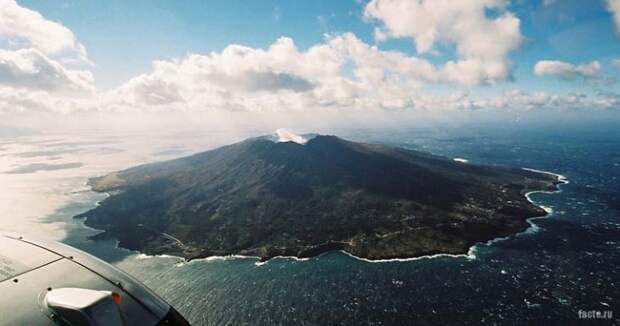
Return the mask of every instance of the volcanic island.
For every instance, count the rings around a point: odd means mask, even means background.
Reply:
[[[120,246],[149,254],[167,254],[192,259],[214,256],[241,255],[258,257],[263,261],[277,256],[312,257],[331,250],[341,250],[358,257],[372,260],[415,257],[437,254],[465,254],[473,244],[522,232],[529,227],[527,219],[546,215],[545,210],[528,201],[526,194],[533,191],[556,191],[562,180],[558,175],[513,167],[480,165],[413,150],[384,145],[355,142],[328,135],[295,135],[280,130],[277,135],[261,136],[186,157],[143,165],[89,179],[92,190],[111,194],[96,207],[75,217],[85,219],[85,225],[104,231],[93,238],[117,238]]]

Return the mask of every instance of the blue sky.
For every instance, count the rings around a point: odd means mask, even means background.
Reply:
[[[372,42],[372,26],[363,22],[361,18],[363,7],[355,1],[200,1],[65,1],[61,7],[54,1],[20,1],[24,6],[35,9],[50,19],[61,22],[72,30],[88,50],[90,56],[97,65],[98,82],[104,87],[117,86],[130,77],[149,70],[152,60],[179,57],[189,53],[207,53],[211,51],[220,51],[229,44],[234,43],[255,47],[266,47],[282,36],[293,37],[300,48],[306,48],[322,41],[324,33],[353,31],[360,37]]]
[[[281,36],[291,36],[300,48],[307,48],[322,41],[325,33],[352,32],[368,43],[373,43],[373,24],[363,21],[364,4],[354,0],[271,1],[124,1],[120,0],[100,1],[64,1],[61,6],[55,1],[25,0],[18,3],[41,12],[48,19],[60,22],[72,30],[87,49],[92,60],[96,63],[95,71],[97,84],[105,88],[117,86],[130,77],[149,70],[152,60],[180,57],[188,53],[204,53],[221,50],[232,42],[253,47],[265,47]],[[589,62],[593,60],[607,61],[620,56],[620,40],[615,34],[611,14],[602,0],[562,0],[545,7],[542,1],[518,1],[510,6],[522,21],[522,32],[527,39],[523,47],[510,56],[516,67],[515,76],[518,81],[531,88],[570,87],[553,80],[540,80],[531,77],[532,68],[538,60],[551,58],[574,63]],[[412,55],[416,49],[410,40],[399,39],[380,44],[383,49],[396,49]],[[436,63],[452,56],[447,48],[443,55],[426,55],[428,59]]]
[[[229,107],[245,106],[250,101],[253,111],[278,103],[283,106],[370,106],[408,108],[438,105],[465,108],[498,105],[498,97],[507,92],[518,94],[515,106],[549,106],[561,96],[563,101],[576,101],[570,94],[583,92],[591,101],[615,107],[620,101],[620,95],[616,96],[620,53],[620,39],[614,19],[614,2],[620,12],[620,0],[568,0],[514,1],[494,0],[450,1],[411,0],[221,1],[60,1],[18,0],[9,11],[14,16],[24,15],[25,29],[1,15],[0,51],[5,44],[7,60],[42,60],[61,71],[54,76],[33,76],[31,71],[18,71],[0,81],[0,85],[26,92],[34,97],[41,94],[67,102],[68,107],[84,106],[55,91],[62,88],[85,90],[94,98],[90,103],[92,107],[119,107],[118,98],[131,107],[163,105],[179,107],[179,103],[223,107],[228,93],[244,99],[245,104],[226,102]],[[247,46],[258,58],[282,37],[288,37],[297,49],[284,67],[276,52],[265,54],[267,63],[251,62],[224,51],[232,44]],[[314,76],[320,67],[299,67],[294,60],[309,60],[313,48],[329,46],[333,60],[345,55],[343,62],[325,61],[318,65],[340,64],[340,75]],[[227,60],[241,60],[231,65],[247,65],[246,70],[232,71],[228,68],[214,72],[212,66]],[[298,80],[311,85],[306,95],[281,83]],[[273,96],[267,97],[264,88],[247,90],[250,84],[267,82]],[[239,79],[251,81],[240,89],[225,85]],[[442,101],[449,96],[468,101],[447,104]],[[64,46],[55,53],[53,44],[45,44],[41,37]],[[28,82],[33,79],[50,80],[44,87]],[[188,83],[197,79],[204,83],[200,90]],[[430,30],[433,34],[427,47],[422,43]],[[152,61],[165,61],[171,65],[154,67]],[[210,66],[209,75],[193,73]],[[356,46],[368,47],[362,52],[349,52]],[[540,92],[548,94],[545,100],[533,98]],[[65,56],[67,52],[78,53],[80,58]],[[378,92],[371,96],[358,96],[369,91]],[[59,29],[45,35],[50,26]],[[197,60],[189,60],[191,53],[199,56]],[[217,60],[211,53],[228,58]],[[55,82],[58,75],[69,76]],[[202,98],[205,88],[210,97]],[[60,87],[53,82],[71,84]],[[20,34],[19,27],[30,31]],[[589,101],[574,105],[588,106]],[[604,92],[606,98],[595,98]]]

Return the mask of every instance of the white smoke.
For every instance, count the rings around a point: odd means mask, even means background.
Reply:
[[[303,137],[299,135],[295,134],[287,129],[280,128],[278,129],[277,129],[275,133],[277,137],[277,142],[294,142],[299,144],[304,145],[308,140]]]

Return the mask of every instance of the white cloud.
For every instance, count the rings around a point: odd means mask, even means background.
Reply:
[[[171,104],[184,101],[179,91],[177,84],[158,77],[153,75],[140,75],[127,82],[119,91],[119,96],[130,96],[129,100],[139,104],[150,105]]]
[[[34,48],[39,50],[48,56],[59,60],[64,63],[85,62],[89,62],[85,48],[82,44],[78,42],[74,34],[62,24],[45,19],[40,13],[20,6],[13,0],[0,0],[0,43],[6,49]]]
[[[279,39],[266,49],[251,48],[239,45],[229,45],[221,53],[213,52],[207,55],[192,54],[180,59],[154,62],[152,72],[134,78],[106,96],[111,106],[117,107],[124,106],[132,109],[159,110],[150,106],[172,106],[185,110],[206,110],[215,109],[253,111],[312,110],[317,108],[340,109],[354,108],[361,109],[404,109],[414,107],[414,98],[423,92],[423,88],[426,84],[453,81],[466,84],[474,84],[492,74],[502,73],[504,65],[472,59],[448,63],[440,69],[424,59],[394,51],[383,51],[360,40],[352,32],[328,37],[325,41],[304,51],[299,50],[292,39],[283,37]]]
[[[607,9],[612,13],[614,22],[616,27],[616,31],[619,35],[620,33],[620,0],[607,0]]]
[[[93,98],[72,98],[53,95],[44,91],[36,91],[25,89],[17,89],[10,87],[0,86],[0,113],[45,113],[69,113],[95,111],[97,107],[94,102]]]
[[[185,108],[218,109],[258,111],[299,110],[321,107],[340,108],[354,107],[363,108],[403,108],[410,104],[410,96],[419,91],[423,83],[440,81],[441,77],[432,64],[418,58],[410,57],[398,52],[382,51],[361,41],[351,33],[329,37],[325,42],[301,52],[290,38],[280,38],[266,49],[258,49],[237,45],[230,45],[219,53],[214,52],[207,55],[191,54],[182,59],[154,62],[152,72],[134,78],[109,94],[108,98],[122,99],[127,106],[138,107],[149,105],[172,105]]]
[[[97,96],[92,73],[86,70],[67,68],[71,65],[89,63],[84,46],[77,41],[73,33],[61,24],[47,20],[37,12],[20,6],[13,0],[0,0],[0,112],[72,112],[94,109]]]
[[[451,93],[430,95],[426,94],[420,94],[412,97],[412,112],[424,112],[434,114],[440,113],[449,114],[459,111],[509,112],[546,111],[554,112],[575,111],[620,110],[620,95],[612,92],[594,94],[576,93],[572,92],[560,94],[553,94],[542,91],[528,91],[516,89],[486,96],[474,96],[462,91],[455,91]]]
[[[485,110],[492,110],[529,111],[534,110],[567,111],[594,110],[616,110],[620,109],[620,95],[612,93],[589,95],[582,93],[550,94],[543,91],[532,92],[521,90],[512,90],[497,95],[484,98],[469,99],[472,109]]]
[[[69,93],[88,92],[94,91],[92,74],[88,71],[66,69],[59,63],[49,58],[37,49],[23,49],[15,51],[0,50],[0,85],[8,85],[19,88],[24,88],[38,90],[44,90],[52,92],[65,92]]]
[[[423,58],[396,51],[387,51],[366,43],[351,33],[326,36],[324,41],[307,49],[298,49],[292,38],[282,37],[266,48],[254,48],[232,44],[218,52],[206,54],[191,54],[178,59],[155,61],[150,72],[132,78],[117,88],[107,92],[98,92],[93,85],[93,76],[89,71],[69,68],[72,63],[87,61],[86,52],[70,30],[58,23],[48,21],[36,12],[18,6],[14,1],[0,0],[4,6],[0,13],[0,112],[129,112],[185,112],[193,114],[204,111],[285,112],[312,114],[316,112],[380,112],[384,110],[437,111],[568,109],[590,108],[618,109],[620,96],[605,94],[590,96],[579,94],[550,95],[542,92],[534,93],[515,91],[488,97],[473,97],[462,91],[426,93],[425,86],[449,82],[472,85],[506,79],[511,74],[507,54],[520,43],[519,20],[506,10],[503,2],[495,0],[462,2],[447,6],[444,0],[403,3],[395,0],[374,0],[367,6],[366,15],[385,22],[376,32],[377,38],[408,37],[414,39],[421,53],[433,51],[439,43],[456,46],[459,58],[437,66]],[[549,74],[567,78],[594,78],[599,75],[600,66],[598,62],[580,65],[545,60],[535,67],[536,74]],[[402,9],[403,17],[422,17],[422,22],[398,18],[395,9]],[[459,28],[447,26],[446,19]],[[426,17],[430,9],[436,17]],[[409,6],[422,12],[409,12]]]
[[[511,72],[508,54],[520,46],[522,39],[520,31],[520,20],[506,9],[507,2],[503,0],[483,0],[461,1],[439,0],[373,0],[365,7],[365,17],[378,20],[384,25],[375,31],[375,36],[380,42],[388,37],[399,38],[410,38],[414,40],[418,53],[428,53],[434,50],[438,44],[455,45],[459,60],[446,62],[444,68],[446,80],[469,84],[489,83],[509,79]]]
[[[604,107],[593,98],[582,99],[574,94],[553,96],[543,92],[532,93],[512,92],[486,98],[473,98],[462,92],[427,95],[424,87],[430,83],[440,83],[450,78],[459,78],[466,85],[482,61],[459,61],[460,67],[446,66],[440,69],[423,59],[393,51],[384,51],[365,43],[350,33],[328,37],[324,42],[303,51],[299,50],[291,38],[280,38],[265,50],[236,45],[230,45],[222,51],[206,55],[192,54],[180,59],[154,62],[152,72],[136,77],[105,96],[103,107],[121,111],[134,110],[162,110],[205,111],[213,110],[267,112],[333,110],[351,110],[374,111],[384,109],[401,109],[431,111],[497,109],[531,110],[588,107],[614,109],[613,104]],[[578,65],[548,61],[538,63],[535,74],[550,74],[568,78],[574,76],[593,78],[599,75],[600,65],[597,61],[588,64]],[[491,65],[485,69],[503,69]],[[459,73],[465,70],[472,70],[467,74]]]
[[[537,62],[534,67],[534,73],[540,76],[547,75],[556,76],[563,79],[574,79],[578,78],[589,79],[596,79],[601,77],[600,72],[601,66],[599,62],[595,61],[585,64],[576,65],[562,61],[552,60],[543,60]]]

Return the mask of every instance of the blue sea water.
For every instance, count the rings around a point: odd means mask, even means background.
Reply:
[[[476,259],[444,257],[398,262],[371,263],[359,260],[339,252],[332,252],[305,261],[277,258],[259,266],[252,258],[206,259],[185,263],[174,257],[150,257],[115,248],[115,241],[93,242],[85,238],[93,231],[83,228],[79,221],[73,221],[65,241],[113,263],[137,277],[171,303],[195,325],[473,325],[545,325],[620,324],[620,130],[611,124],[585,128],[573,125],[562,128],[497,128],[491,127],[448,130],[419,129],[390,131],[350,131],[343,135],[350,139],[391,144],[469,160],[470,163],[500,164],[545,170],[564,175],[571,183],[561,186],[561,193],[532,193],[531,200],[554,210],[549,216],[531,221],[540,229],[488,244],[479,244],[474,248]],[[86,210],[103,195],[85,193],[48,219],[68,221],[72,215]],[[579,310],[613,311],[611,320],[579,320]]]

